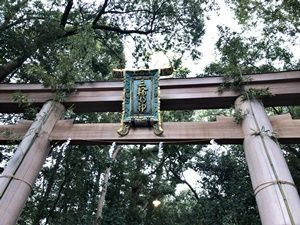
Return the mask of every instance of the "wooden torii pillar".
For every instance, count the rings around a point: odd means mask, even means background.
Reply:
[[[0,177],[0,225],[15,225],[34,184],[35,181],[43,165],[45,160],[49,153],[50,147],[49,136],[55,124],[61,117],[64,111],[64,107],[62,104],[52,101],[47,101],[37,115],[35,120],[25,135],[22,141]]]
[[[256,200],[258,207],[261,220],[263,225],[300,225],[300,199],[291,175],[279,145],[273,137],[273,129],[269,119],[261,102],[256,100],[247,100],[245,101],[240,98],[238,98],[235,103],[236,108],[241,111],[244,116],[242,126],[244,134],[244,147],[248,166]]]

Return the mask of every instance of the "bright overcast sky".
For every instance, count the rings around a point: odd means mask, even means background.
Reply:
[[[219,0],[218,3],[220,6],[219,15],[216,15],[216,12],[212,12],[207,15],[209,19],[205,18],[205,35],[203,36],[202,45],[198,48],[202,54],[201,59],[197,61],[193,61],[187,54],[184,58],[183,66],[184,66],[191,70],[191,75],[198,73],[203,72],[203,69],[211,62],[215,61],[216,57],[214,53],[214,46],[218,39],[218,32],[217,25],[224,25],[229,27],[235,31],[240,31],[240,28],[236,20],[234,19],[233,14],[230,10],[225,4],[224,0]],[[161,52],[159,52],[152,55],[150,64],[150,68],[160,68],[169,66],[168,56]],[[127,43],[124,43],[125,50],[126,64],[126,68],[129,69],[134,68],[134,60],[132,57],[133,42],[131,42],[131,39],[127,39]],[[169,57],[172,53],[168,53]]]

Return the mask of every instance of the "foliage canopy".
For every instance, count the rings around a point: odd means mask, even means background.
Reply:
[[[65,150],[53,144],[51,153],[38,178],[33,191],[18,224],[54,224],[94,224],[102,176],[108,166],[113,167],[101,223],[105,225],[135,225],[170,224],[181,225],[190,224],[255,225],[260,224],[243,152],[241,146],[166,145],[161,153],[156,146],[139,145],[124,147],[117,156],[117,161],[112,164],[107,154],[108,146],[70,146]],[[217,13],[218,2],[203,0],[107,0],[90,2],[67,0],[16,0],[2,0],[0,7],[0,82],[11,82],[41,83],[57,92],[57,101],[72,91],[75,82],[84,81],[107,80],[111,79],[110,72],[113,68],[125,68],[124,48],[126,39],[131,38],[135,43],[134,57],[147,65],[149,49],[166,52],[170,50],[182,56],[187,51],[195,60],[202,55],[197,49],[202,43],[207,13]],[[299,69],[299,62],[287,46],[294,46],[299,40],[299,2],[295,0],[281,1],[225,0],[226,4],[232,9],[242,28],[239,32],[222,25],[218,26],[219,37],[215,47],[217,55],[216,60],[208,65],[200,76],[225,75],[225,87],[241,91],[241,74],[249,73],[270,72],[286,69]],[[176,112],[163,112],[164,120],[175,121],[190,121],[196,118],[210,120],[220,113],[228,115],[233,111],[220,109],[201,112],[182,111]],[[300,145],[284,145],[283,149],[299,191],[300,189]],[[65,118],[74,118],[77,123],[100,122],[117,122],[121,119],[118,113],[73,114],[69,111]],[[278,114],[290,112],[294,118],[300,118],[300,107],[279,107],[267,110],[271,114]],[[200,177],[196,185],[191,185],[183,176],[187,169],[193,169]],[[13,147],[8,148],[1,146],[0,153],[1,169],[12,153]],[[184,77],[188,74],[187,68],[179,68],[175,76]],[[157,198],[163,202],[160,208],[153,208],[152,201]],[[176,192],[178,184],[185,184],[188,189],[180,193]],[[252,27],[260,26],[262,31],[259,35],[251,33]],[[16,117],[3,116],[0,121],[16,120]],[[27,104],[21,93],[16,93],[15,97]],[[180,67],[180,58],[174,61],[175,67]]]

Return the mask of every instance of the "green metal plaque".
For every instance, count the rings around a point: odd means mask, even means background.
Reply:
[[[160,109],[160,97],[159,78],[160,74],[167,74],[166,71],[167,69],[161,70],[157,69],[155,70],[138,70],[132,71],[128,70],[114,71],[114,73],[123,73],[124,80],[123,103],[123,109],[121,126],[118,132],[119,135],[124,136],[128,134],[130,127],[137,127],[144,126],[153,127],[155,135],[160,135],[164,132],[161,126]],[[171,69],[168,69],[170,73],[171,73]]]

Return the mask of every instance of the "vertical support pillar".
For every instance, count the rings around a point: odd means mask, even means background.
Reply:
[[[235,103],[236,109],[241,110],[244,117],[242,125],[245,138],[244,139],[244,147],[246,158],[257,203],[261,220],[263,225],[300,225],[300,199],[289,170],[279,145],[272,137],[273,131],[270,121],[261,102],[256,100],[251,100],[244,101],[238,98]]]
[[[6,167],[0,177],[0,225],[15,225],[29,195],[36,179],[50,150],[50,143],[48,139],[51,132],[55,124],[61,117],[64,111],[64,107],[62,104],[52,101],[48,101],[44,105],[29,129],[24,136],[22,141]]]

